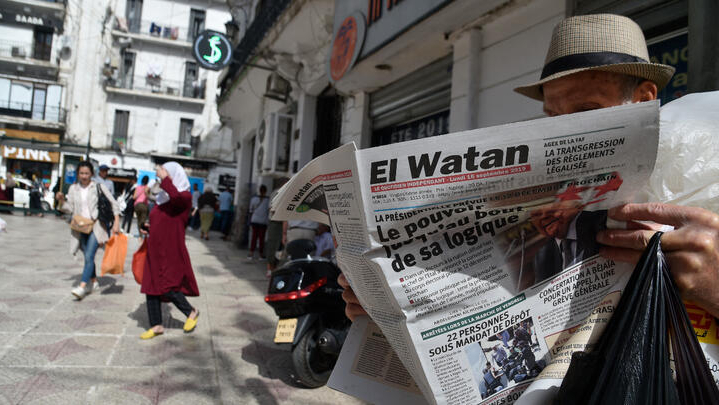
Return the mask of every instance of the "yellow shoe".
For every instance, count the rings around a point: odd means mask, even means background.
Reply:
[[[187,333],[192,332],[195,328],[197,324],[197,320],[199,317],[199,312],[200,311],[196,310],[196,315],[194,319],[189,317],[187,319],[183,327],[184,332]]]
[[[151,339],[159,335],[161,335],[164,333],[162,332],[156,332],[151,328],[141,334],[140,337],[141,339],[146,340]]]

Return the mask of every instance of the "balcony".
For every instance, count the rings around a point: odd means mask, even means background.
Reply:
[[[48,79],[56,79],[58,72],[58,66],[51,62],[51,51],[48,47],[35,46],[30,42],[23,42],[4,39],[0,39],[0,72],[21,76],[34,77]]]
[[[66,109],[59,107],[51,106],[43,104],[34,104],[0,99],[0,115],[3,122],[8,123],[12,123],[17,125],[60,129],[64,128],[66,120]]]
[[[189,82],[168,80],[157,76],[148,75],[144,76],[137,75],[133,77],[112,78],[107,80],[105,86],[107,91],[115,94],[149,98],[168,101],[175,101],[187,103],[195,105],[204,105],[205,101],[205,82],[201,81]]]
[[[137,40],[156,44],[182,48],[191,49],[192,43],[186,26],[180,26],[173,24],[167,24],[157,21],[143,20],[138,22],[128,21],[123,18],[116,18],[112,32],[113,36],[129,38]]]

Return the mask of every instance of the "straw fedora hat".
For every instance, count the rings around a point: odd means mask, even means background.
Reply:
[[[583,71],[601,71],[621,73],[649,80],[655,83],[660,91],[669,82],[675,70],[672,66],[650,62],[645,39],[640,27],[632,20],[623,16],[608,14],[593,14],[566,18],[555,27],[551,40],[544,67],[539,81],[528,85],[515,88],[516,92],[537,100],[543,101],[542,84],[552,80]]]

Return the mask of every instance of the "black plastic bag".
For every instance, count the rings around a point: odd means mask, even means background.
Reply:
[[[604,332],[592,352],[577,352],[573,354],[570,366],[555,399],[555,405],[578,404],[653,404],[719,404],[719,391],[716,386],[683,304],[678,294],[662,252],[660,243],[661,231],[654,235],[636,267]],[[672,349],[677,377],[674,384],[669,363],[669,344]]]

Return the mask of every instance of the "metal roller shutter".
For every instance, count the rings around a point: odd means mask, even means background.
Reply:
[[[451,97],[452,54],[450,54],[398,80],[371,94],[369,110],[374,130],[385,128],[389,126],[402,124],[437,112],[449,109]]]

